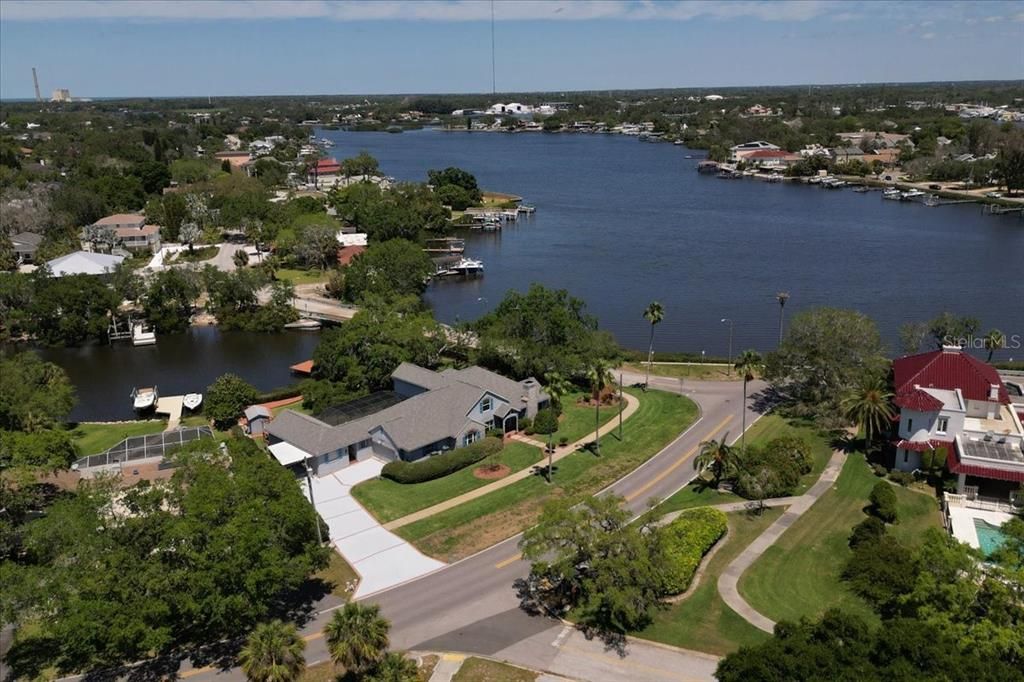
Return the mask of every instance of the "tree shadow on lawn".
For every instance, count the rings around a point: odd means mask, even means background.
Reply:
[[[513,586],[520,601],[520,609],[532,617],[548,618],[573,625],[578,630],[589,640],[597,638],[603,642],[606,651],[614,651],[620,658],[624,658],[628,653],[627,645],[628,641],[624,634],[597,627],[588,626],[563,620],[570,610],[567,606],[563,606],[560,613],[556,613],[556,607],[547,604],[539,597],[529,576],[514,580]]]

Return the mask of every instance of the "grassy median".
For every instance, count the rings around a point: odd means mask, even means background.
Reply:
[[[627,389],[641,401],[638,409],[624,424],[624,440],[620,441],[615,432],[602,436],[599,457],[588,451],[577,451],[555,465],[554,484],[548,485],[542,475],[535,475],[456,507],[398,529],[398,534],[410,541],[426,553],[446,561],[458,560],[515,534],[534,523],[546,501],[555,497],[593,494],[634,469],[659,451],[696,420],[698,412],[696,405],[687,398],[659,391],[643,392]]]

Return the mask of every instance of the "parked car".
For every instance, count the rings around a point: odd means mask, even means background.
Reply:
[[[934,183],[927,186],[931,190],[942,190],[942,186],[940,184]]]
[[[994,199],[998,199],[1003,197],[1003,193],[996,191],[985,192],[985,197]]]

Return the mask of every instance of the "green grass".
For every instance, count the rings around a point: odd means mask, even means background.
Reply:
[[[355,486],[351,494],[380,521],[387,522],[463,494],[492,482],[478,478],[472,474],[477,467],[496,462],[508,465],[513,473],[538,462],[542,456],[540,449],[520,442],[513,441],[506,444],[502,451],[485,459],[481,463],[470,466],[444,477],[416,484],[401,484],[384,478],[369,480]]]
[[[545,502],[555,497],[593,494],[643,463],[676,437],[697,418],[697,406],[687,398],[660,391],[642,392],[626,389],[641,401],[638,410],[625,422],[623,442],[612,433],[601,437],[601,453],[599,457],[587,451],[577,451],[558,462],[555,467],[554,485],[548,485],[542,476],[532,476],[479,498],[398,529],[398,534],[414,543],[425,553],[450,561],[463,557],[513,535],[534,522]]]
[[[353,589],[348,589],[348,585],[356,585],[359,579],[358,574],[345,560],[340,554],[332,550],[331,552],[328,566],[314,574],[314,577],[320,579],[329,586],[331,593],[346,600],[351,596]]]
[[[459,670],[452,678],[452,682],[532,682],[537,679],[537,673],[521,668],[507,664],[482,658],[470,657],[465,660]]]
[[[564,398],[562,414],[559,419],[559,429],[552,437],[554,443],[558,443],[563,436],[570,444],[588,435],[592,435],[595,430],[595,410],[593,406],[582,404],[577,402],[590,394],[578,393]],[[621,405],[611,405],[599,407],[600,418],[598,424],[603,425],[620,413]],[[547,442],[547,435],[536,434],[535,439]]]
[[[193,251],[184,250],[176,253],[170,261],[176,263],[194,263],[208,260],[216,256],[219,250],[217,246],[196,247]]]
[[[828,434],[821,432],[811,421],[785,418],[771,414],[762,417],[748,429],[746,439],[748,445],[762,445],[780,436],[799,436],[811,444],[813,459],[813,468],[809,474],[804,475],[793,494],[800,495],[807,491],[820,476],[833,452]],[[744,501],[744,498],[731,493],[719,493],[714,487],[708,487],[706,480],[696,480],[664,501],[658,508],[665,513],[694,507]]]
[[[214,437],[217,441],[223,441],[232,437],[230,431],[220,430],[212,427],[210,419],[200,414],[183,417],[180,423],[181,427],[197,427],[204,426],[212,428]]]
[[[135,422],[115,423],[85,423],[79,424],[69,433],[82,455],[89,455],[98,454],[112,447],[126,438],[154,434],[163,431],[166,427],[166,422],[161,420],[148,420]]]
[[[284,281],[290,281],[293,285],[314,284],[327,282],[330,276],[330,270],[325,270],[313,269],[309,270],[301,269],[277,269],[275,275],[277,280]]]
[[[867,466],[861,454],[848,456],[836,485],[827,492],[762,555],[741,578],[739,585],[740,592],[754,608],[773,620],[795,620],[805,616],[815,618],[829,608],[841,607],[872,620],[877,619],[867,604],[848,590],[840,578],[841,571],[850,554],[847,543],[852,528],[866,517],[863,511],[872,488],[878,480]],[[940,518],[935,501],[923,494],[896,487],[899,521],[891,530],[900,539],[913,542],[925,528],[939,526]]]
[[[688,379],[695,380],[720,381],[739,381],[740,377],[735,370],[729,371],[729,366],[720,364],[660,364],[656,362],[651,367],[651,376]],[[626,364],[625,369],[643,375],[646,370],[646,362],[641,363]]]
[[[729,514],[729,530],[715,554],[708,562],[706,569],[694,591],[684,600],[658,612],[652,624],[636,635],[640,637],[675,646],[721,655],[734,651],[741,646],[753,646],[766,640],[771,636],[751,625],[727,606],[718,593],[716,581],[726,566],[775,520],[782,514],[782,509],[767,509],[760,515],[750,515],[744,512]]]

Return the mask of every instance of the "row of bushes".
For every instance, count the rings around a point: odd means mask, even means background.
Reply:
[[[480,461],[502,450],[504,440],[493,437],[487,437],[468,446],[433,456],[417,462],[392,461],[386,464],[381,471],[381,476],[402,484],[410,484],[428,481],[448,475]]]
[[[667,570],[666,587],[666,594],[679,594],[687,589],[703,557],[727,531],[727,516],[722,512],[709,506],[683,512],[677,519],[662,529],[666,544],[666,550],[670,563]]]

